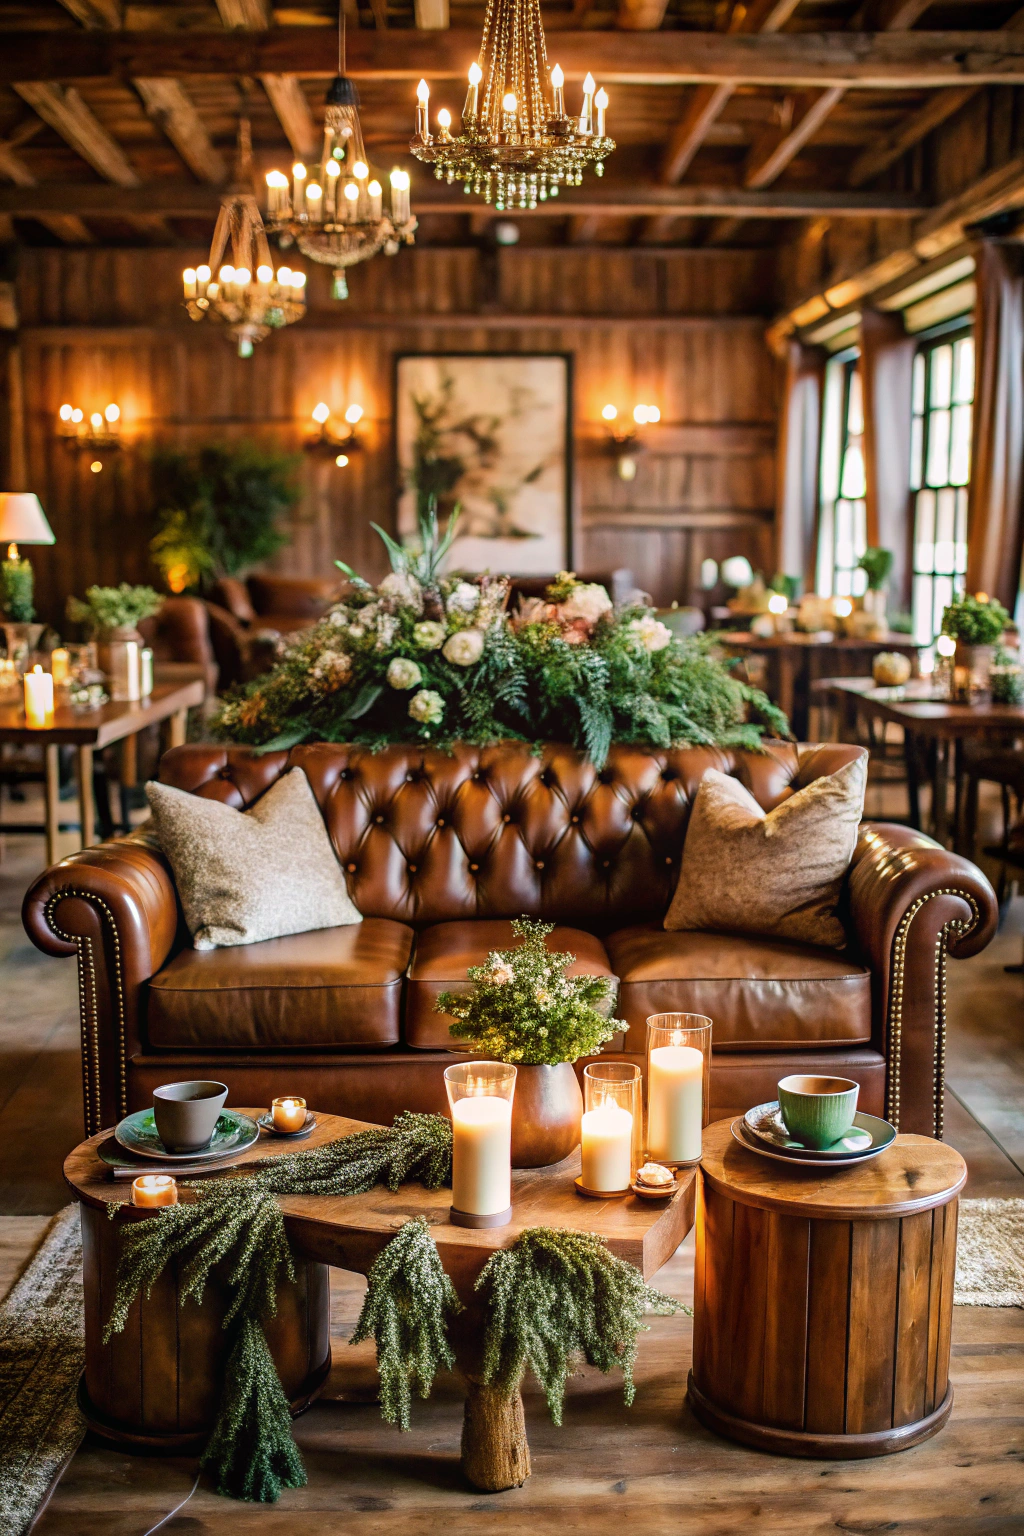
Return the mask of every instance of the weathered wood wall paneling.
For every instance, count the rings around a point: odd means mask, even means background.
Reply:
[[[303,322],[259,346],[251,360],[239,360],[223,334],[187,321],[178,301],[182,252],[40,250],[24,257],[19,281],[28,484],[41,495],[58,537],[55,548],[35,551],[40,612],[57,619],[65,596],[95,581],[152,580],[147,547],[156,510],[148,465],[153,447],[252,437],[295,450],[304,439],[313,406],[323,398],[339,416],[350,401],[364,405],[363,449],[340,471],[331,457],[303,456],[303,502],[278,568],[297,574],[328,574],[337,555],[373,576],[382,570],[382,550],[368,522],[391,523],[395,509],[390,405],[395,354],[406,351],[565,351],[575,356],[577,567],[628,566],[660,602],[695,598],[701,560],[742,552],[763,568],[771,561],[774,468],[774,376],[762,334],[771,286],[763,252],[511,251],[492,258],[474,250],[422,249],[355,269],[348,307],[331,304],[323,271],[311,273],[310,312]],[[638,400],[660,405],[663,425],[650,431],[634,482],[621,481],[603,443],[600,410],[611,399],[626,416]],[[122,407],[124,446],[117,454],[69,453],[53,434],[57,411],[65,400],[91,413],[113,400]],[[98,475],[88,467],[95,456],[105,465]]]

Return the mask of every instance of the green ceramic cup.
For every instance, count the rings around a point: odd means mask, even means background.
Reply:
[[[857,1108],[859,1084],[846,1078],[795,1074],[780,1080],[777,1089],[783,1119],[789,1133],[794,1139],[815,1150],[827,1149],[851,1128]]]

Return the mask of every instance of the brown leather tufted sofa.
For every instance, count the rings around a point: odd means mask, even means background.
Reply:
[[[52,955],[78,955],[82,997],[86,1123],[90,1133],[145,1105],[158,1083],[197,1074],[224,1079],[235,1103],[264,1104],[279,1092],[301,1093],[318,1108],[380,1121],[405,1108],[442,1110],[447,1031],[432,1002],[446,986],[465,984],[466,967],[511,940],[510,919],[526,911],[558,924],[550,942],[577,955],[579,970],[617,974],[627,1054],[642,1062],[646,1016],[669,1009],[705,1012],[714,1019],[713,1109],[744,1108],[773,1096],[778,1077],[795,1070],[836,1072],[859,1080],[865,1110],[889,1114],[904,1130],[941,1135],[946,956],[978,953],[996,930],[997,908],[991,886],[972,864],[903,826],[864,823],[844,897],[846,952],[721,933],[666,933],[660,925],[678,876],[690,805],[704,771],[711,765],[737,775],[767,810],[860,752],[859,747],[772,744],[765,753],[710,749],[655,751],[618,745],[602,772],[568,746],[550,745],[538,756],[521,744],[455,750],[454,754],[397,746],[381,752],[322,743],[261,756],[240,748],[184,746],[164,755],[161,780],[243,809],[293,764],[310,779],[363,923],[202,954],[191,949],[165,858],[136,840],[108,843],[66,859],[39,878],[25,899],[24,922],[36,945]]]

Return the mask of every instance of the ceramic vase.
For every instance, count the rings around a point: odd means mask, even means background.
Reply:
[[[517,1168],[541,1167],[559,1162],[579,1145],[583,1103],[583,1097],[573,1064],[564,1062],[554,1065],[518,1065],[512,1117],[512,1167]]]

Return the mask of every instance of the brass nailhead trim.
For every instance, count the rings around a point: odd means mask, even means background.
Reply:
[[[935,1040],[933,1094],[933,1130],[937,1139],[942,1140],[944,1125],[943,1087],[946,1049],[947,955],[951,934],[960,939],[972,931],[980,922],[980,913],[975,899],[965,891],[954,888],[941,888],[918,897],[902,918],[893,943],[892,983],[889,1012],[887,1051],[889,1069],[886,1096],[886,1116],[899,1129],[900,1103],[900,1069],[902,1042],[904,981],[907,945],[911,923],[926,903],[940,896],[957,896],[968,904],[973,915],[969,924],[953,918],[939,930],[935,946],[934,975],[935,1000],[934,1011]]]
[[[78,955],[79,990],[82,1045],[83,1090],[87,1134],[92,1135],[102,1129],[101,1087],[96,969],[92,940],[68,934],[58,927],[54,915],[56,907],[65,898],[79,898],[91,903],[100,909],[108,923],[113,941],[119,1082],[119,1117],[127,1113],[125,1022],[124,996],[120,941],[114,916],[109,906],[96,893],[74,888],[63,888],[50,897],[44,910],[46,922],[57,937],[75,947]]]

